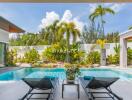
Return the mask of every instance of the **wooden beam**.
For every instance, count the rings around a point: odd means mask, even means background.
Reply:
[[[129,38],[125,38],[128,40],[132,40],[132,37],[127,37]]]
[[[4,18],[0,16],[0,29],[2,29],[8,32],[15,33],[21,33],[25,32],[25,31],[14,24],[10,22]]]

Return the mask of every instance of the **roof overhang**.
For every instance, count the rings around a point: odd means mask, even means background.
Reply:
[[[0,16],[0,29],[2,29],[8,32],[13,33],[21,33],[26,32],[24,30],[12,23],[4,18]]]
[[[100,2],[105,3],[113,2],[111,3],[116,2],[118,3],[119,1],[119,3],[122,2],[127,2],[125,3],[130,2],[132,2],[132,0],[0,0],[0,2],[21,2],[34,3],[87,3],[85,2],[90,3],[102,3]]]

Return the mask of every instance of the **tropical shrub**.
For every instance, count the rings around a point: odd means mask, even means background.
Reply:
[[[66,54],[65,54],[64,50],[65,52],[65,47],[60,46],[60,44],[53,44],[45,50],[43,51],[42,55],[43,59],[45,59],[52,62],[57,61],[64,61],[65,59]]]
[[[127,55],[128,64],[132,64],[132,49],[130,48],[128,48]]]
[[[79,50],[80,46],[77,42],[76,44],[74,44],[70,45],[70,62],[73,63],[77,63],[81,61],[82,61],[82,60],[84,57],[85,52],[81,50]]]
[[[24,57],[18,57],[17,60],[17,62],[22,63],[26,62],[25,61]]]
[[[58,43],[57,44],[53,44],[45,50],[42,54],[43,59],[44,59],[48,60],[52,62],[56,61],[60,61],[65,62],[66,60],[67,54],[67,50],[65,45],[62,45]],[[83,57],[84,53],[83,51],[79,50],[78,51],[78,46],[75,44],[71,45],[70,44],[70,48],[69,55],[70,61],[71,63],[75,63],[81,59]]]
[[[23,60],[28,63],[32,63],[31,64],[38,62],[36,61],[40,61],[39,60],[40,55],[38,54],[38,50],[37,52],[34,48],[30,50],[25,53],[24,56]]]
[[[108,55],[107,60],[107,64],[119,64],[119,55],[115,54],[115,55],[110,54],[112,55]]]
[[[86,59],[86,61],[87,63],[92,65],[93,64],[99,64],[100,62],[100,53],[97,51],[93,51],[89,53]]]
[[[72,52],[70,56],[71,56],[71,60],[70,58],[71,62],[72,63],[76,63],[80,61],[84,56],[84,52],[82,51],[75,51],[73,52]]]
[[[120,45],[116,44],[115,45],[114,49],[115,53],[119,55],[120,51]]]
[[[116,46],[114,48],[115,54],[114,55],[110,54],[112,55],[108,55],[107,60],[107,64],[119,64],[120,54],[119,55],[120,51],[120,46],[116,44]],[[128,64],[132,64],[132,49],[131,48],[127,48],[127,60]]]
[[[17,61],[17,50],[15,49],[11,49],[13,50],[8,51],[10,50],[7,51],[6,58],[6,66],[15,66],[15,64]]]

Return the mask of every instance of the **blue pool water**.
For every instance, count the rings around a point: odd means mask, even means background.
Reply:
[[[48,69],[42,68],[22,68],[22,69],[10,71],[5,73],[0,74],[0,81],[7,81],[12,80],[10,81],[14,80],[17,81],[15,80],[20,80],[25,77],[30,78],[43,78],[45,76],[52,76],[57,77],[61,80],[62,80],[66,78],[65,69],[61,68]],[[117,71],[110,69],[95,69],[91,68],[93,69],[80,69],[81,75],[82,76],[88,76],[103,77],[119,77],[124,80],[125,78],[125,80],[128,79],[126,80],[132,79],[132,75],[130,74],[124,73],[126,72]]]

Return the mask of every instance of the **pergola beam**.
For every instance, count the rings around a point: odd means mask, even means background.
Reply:
[[[127,67],[127,40],[131,39],[132,37],[132,30],[129,30],[125,32],[120,35],[120,66],[123,67]]]

